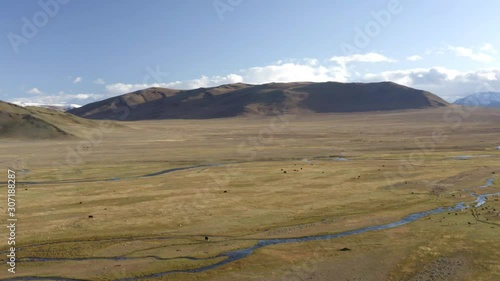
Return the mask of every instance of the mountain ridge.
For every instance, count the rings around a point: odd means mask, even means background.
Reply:
[[[456,104],[468,106],[491,107],[495,108],[500,107],[500,93],[498,92],[483,92],[479,93],[476,93],[457,100],[453,103]]]
[[[132,120],[167,119],[204,119],[256,115],[273,115],[277,112],[284,113],[312,113],[355,112],[412,109],[432,107],[447,106],[448,103],[432,93],[407,87],[391,82],[366,83],[312,82],[294,82],[290,83],[272,83],[256,85],[242,83],[230,84],[207,88],[201,88],[189,90],[179,90],[163,88],[149,88],[125,94],[89,104],[67,111],[78,116],[93,119]]]

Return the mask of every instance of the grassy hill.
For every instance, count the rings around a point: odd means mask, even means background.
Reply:
[[[83,119],[65,112],[38,107],[22,107],[9,103],[0,101],[0,138],[18,138],[39,139],[62,138],[75,138],[81,135],[82,130],[88,129],[96,123],[94,121]]]

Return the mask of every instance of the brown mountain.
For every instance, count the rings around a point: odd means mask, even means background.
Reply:
[[[38,139],[61,138],[68,138],[79,137],[79,132],[83,129],[88,129],[95,126],[96,121],[88,120],[60,111],[36,107],[23,107],[9,103],[0,101],[0,138],[19,138]]]
[[[89,104],[69,111],[71,113],[82,117],[95,119],[133,120],[156,119],[172,119],[176,118],[191,119],[219,118],[246,115],[268,115],[285,112],[290,113],[305,113],[354,112],[411,109],[445,106],[449,104],[432,93],[403,86],[391,82],[369,83],[346,83],[328,82],[322,83],[298,82],[296,83],[274,83],[259,85],[252,85],[240,83],[208,88],[202,88],[191,90],[177,90],[161,88],[150,88],[126,94]]]

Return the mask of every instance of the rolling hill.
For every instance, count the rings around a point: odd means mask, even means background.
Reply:
[[[82,129],[90,128],[94,125],[95,121],[85,119],[63,112],[56,110],[38,107],[23,107],[9,103],[0,101],[0,138],[19,138],[38,139],[61,138],[70,138],[79,137]]]
[[[301,82],[294,83],[272,83],[260,85],[253,85],[240,83],[224,85],[210,88],[202,88],[191,90],[179,90],[160,88],[150,88],[126,94],[89,104],[69,111],[71,113],[81,117],[93,119],[131,120],[164,119],[200,119],[217,118],[252,115],[272,115],[278,113],[317,113],[374,111],[412,109],[446,106],[448,103],[432,93],[407,87],[390,82],[370,83],[349,83],[327,82],[323,83]]]

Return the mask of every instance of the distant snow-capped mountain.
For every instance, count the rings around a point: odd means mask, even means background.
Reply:
[[[23,102],[14,102],[12,103],[23,107],[30,106],[41,107],[56,110],[62,111],[66,111],[77,108],[81,107],[81,105],[73,104],[43,104],[39,103]]]
[[[479,93],[473,94],[457,100],[453,103],[456,104],[468,106],[491,107],[500,107],[500,93],[496,92],[482,92],[484,93]]]

